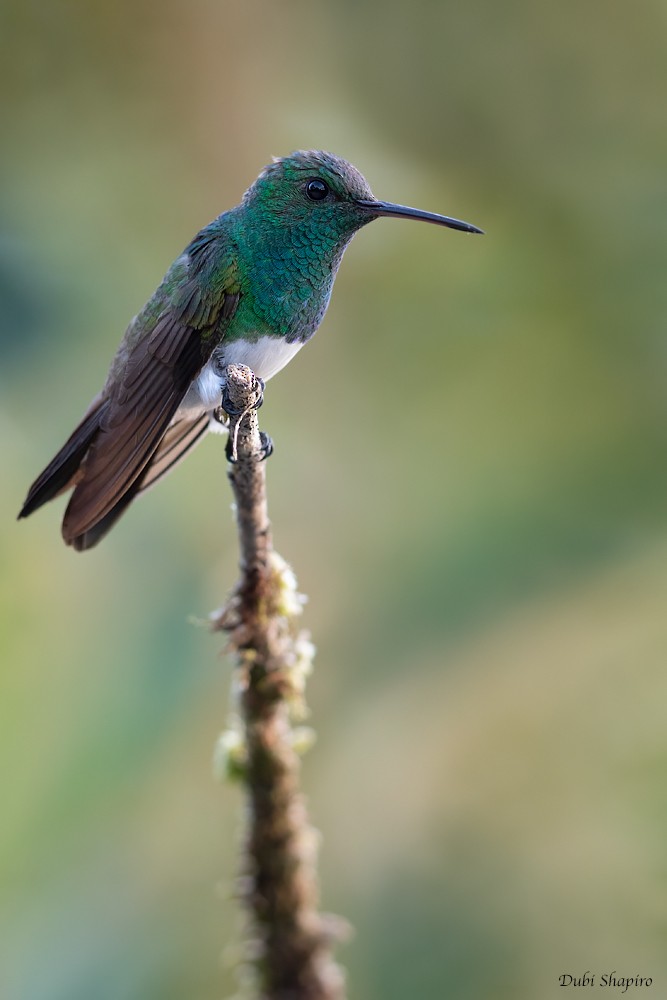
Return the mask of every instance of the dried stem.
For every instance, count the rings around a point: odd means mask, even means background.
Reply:
[[[342,922],[318,913],[318,889],[316,871],[316,833],[309,825],[304,801],[299,789],[300,761],[295,747],[301,731],[292,727],[291,719],[303,708],[303,689],[313,647],[295,623],[303,602],[297,593],[294,577],[285,562],[273,551],[265,488],[265,468],[256,407],[262,392],[254,375],[246,366],[229,365],[226,372],[226,403],[241,416],[231,418],[230,439],[236,434],[236,462],[228,469],[236,504],[236,516],[240,546],[240,580],[227,606],[214,617],[214,628],[229,632],[230,644],[237,657],[235,684],[239,719],[222,739],[228,763],[243,778],[248,794],[248,817],[240,891],[252,922],[253,937],[252,962],[255,968],[258,994],[263,1000],[345,1000],[344,976],[332,957],[332,944],[340,935]]]

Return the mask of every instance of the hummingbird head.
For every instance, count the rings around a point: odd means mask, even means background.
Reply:
[[[243,205],[260,213],[263,220],[275,222],[278,226],[303,229],[305,237],[315,243],[321,240],[326,244],[345,245],[358,229],[379,217],[411,218],[474,233],[483,232],[469,223],[404,206],[376,200],[365,178],[352,164],[328,151],[297,151],[283,158],[277,158],[265,168],[244,196]]]

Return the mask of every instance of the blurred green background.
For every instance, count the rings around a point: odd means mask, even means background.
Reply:
[[[665,6],[659,3],[506,1],[316,3],[299,0],[86,3],[4,0],[0,33],[3,125],[0,261],[1,645],[1,1000],[211,1000],[232,994],[240,923],[231,895],[242,810],[240,790],[213,783],[211,752],[226,716],[230,668],[216,639],[188,622],[221,604],[235,577],[236,549],[222,443],[210,438],[91,553],[79,557],[59,541],[60,501],[20,526],[13,520],[30,482],[65,438],[96,391],[126,324],[197,229],[235,202],[270,156],[306,146],[332,149],[360,166],[379,197],[460,216],[487,229],[483,239],[383,219],[362,232],[347,253],[322,331],[268,390],[261,420],[277,444],[267,470],[276,542],[311,599],[304,616],[319,649],[309,695],[319,741],[304,763],[304,782],[322,839],[323,905],[353,922],[357,936],[341,951],[355,999],[546,1000],[559,996],[558,975],[591,972],[653,976],[652,996],[665,996],[667,969],[667,708],[667,464]]]

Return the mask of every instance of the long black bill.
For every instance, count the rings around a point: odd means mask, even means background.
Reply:
[[[464,232],[481,234],[485,232],[474,225],[453,218],[401,205],[379,201],[359,199],[355,202],[359,207],[378,217],[387,217],[410,218],[444,226]]]

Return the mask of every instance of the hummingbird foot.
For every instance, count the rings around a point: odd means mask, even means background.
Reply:
[[[221,406],[214,411],[214,417],[222,423],[227,422],[219,417],[219,413],[226,414],[231,417],[237,417],[242,415],[246,411],[243,409],[239,409],[232,404],[229,397],[226,384],[222,384]],[[254,375],[259,391],[257,400],[253,403],[252,408],[256,410],[263,406],[264,399],[265,381],[258,376]]]
[[[272,439],[265,431],[260,431],[260,439],[262,451],[259,460],[264,461],[272,455],[274,451],[274,444]]]
[[[263,431],[259,431],[260,435],[261,451],[257,458],[259,462],[265,461],[274,452],[274,446],[272,438]],[[236,464],[238,460],[233,435],[230,434],[225,447],[225,453],[227,461],[231,464]]]
[[[226,447],[226,455],[229,462],[233,464],[237,461],[237,448],[239,429],[247,416],[262,405],[265,386],[264,380],[257,376],[246,366],[229,365],[230,379],[223,378],[221,385],[221,405],[214,413],[216,420],[224,419],[224,415],[228,415],[228,425],[229,437]],[[269,437],[260,431],[260,452],[253,450],[255,460],[262,461],[272,452],[273,446]],[[239,392],[239,382],[242,390]]]

